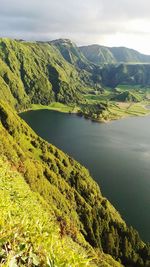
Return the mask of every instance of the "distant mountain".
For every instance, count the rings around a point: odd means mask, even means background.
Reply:
[[[60,52],[66,61],[70,62],[69,63],[74,65],[80,68],[81,69],[91,70],[92,68],[91,64],[76,45],[76,44],[71,41],[72,40],[66,39],[59,39],[57,40],[51,41],[50,44],[54,45]]]
[[[83,46],[79,48],[80,50],[87,59],[91,62],[98,65],[103,64],[107,64],[126,63],[130,64],[137,63],[150,63],[150,56],[142,54],[135,50],[124,47],[108,47],[97,45],[90,45],[88,46]]]

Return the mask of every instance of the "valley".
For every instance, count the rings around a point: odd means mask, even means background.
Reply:
[[[113,49],[103,48],[97,61],[93,60],[89,54],[94,52],[84,47],[84,54],[81,48],[68,39],[60,39],[52,41],[28,41],[6,38],[0,38],[0,182],[0,211],[1,215],[0,228],[0,266],[54,267],[58,266],[73,267],[89,266],[112,267],[150,267],[150,251],[147,222],[149,194],[148,188],[149,158],[149,116],[150,95],[150,58],[136,51],[123,48]],[[146,116],[141,117],[116,120],[130,116]],[[128,205],[126,206],[128,191],[130,192]],[[138,220],[144,225],[141,229]],[[111,122],[101,124],[92,122]],[[89,168],[92,175],[88,171],[83,165]],[[120,183],[125,191],[123,195]],[[140,215],[136,209],[136,205],[140,210]],[[133,131],[132,122],[137,132]],[[126,152],[122,158],[123,153],[121,148]],[[131,203],[134,204],[131,210]],[[115,207],[110,202],[114,203]],[[26,120],[28,124],[22,118]]]
[[[148,107],[150,103],[148,96],[150,92],[150,88],[141,88],[129,86],[120,86],[113,90],[110,88],[105,89],[102,93],[90,91],[83,96],[83,100],[77,105],[73,103],[69,104],[63,104],[59,102],[53,102],[48,105],[32,104],[29,110],[38,110],[45,109],[68,113],[75,113],[80,116],[84,116],[84,117],[92,120],[98,122],[106,122],[132,116],[144,116],[150,114],[149,108]]]

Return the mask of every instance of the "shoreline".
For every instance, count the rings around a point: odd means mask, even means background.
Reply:
[[[91,122],[100,123],[108,123],[114,121],[120,120],[132,117],[144,117],[150,115],[150,109],[144,109],[148,112],[144,114],[142,113],[137,113],[133,114],[125,113],[125,111],[123,116],[117,116],[117,115],[111,118],[106,119],[104,118],[99,119],[95,119],[91,117],[86,114],[82,113],[81,115],[79,112],[80,111],[79,107],[74,107],[65,105],[65,104],[55,102],[51,104],[55,106],[49,106],[38,104],[32,104],[32,106],[26,109],[19,111],[18,114],[30,111],[43,110],[47,110],[54,111],[62,113],[72,114],[76,114],[79,117],[81,117],[85,119],[91,120]],[[142,107],[146,108],[146,105]],[[58,104],[59,106],[58,108],[57,106]],[[55,105],[56,104],[56,107]],[[111,115],[111,112],[110,113]]]
[[[55,111],[63,113],[77,114],[79,109],[77,108],[79,107],[74,108],[76,107],[68,106],[66,105],[58,102],[58,104],[57,102],[53,102],[52,105],[55,105],[56,103],[60,106],[59,107],[55,106],[47,105],[36,104],[32,104],[31,107],[24,109],[19,111],[18,113],[21,113],[29,111],[44,110],[48,110]]]

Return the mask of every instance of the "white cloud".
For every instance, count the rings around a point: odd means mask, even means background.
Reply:
[[[102,0],[78,0],[74,1],[70,0],[27,0],[23,1],[17,0],[0,0],[0,28],[1,36],[5,36],[26,39],[49,40],[61,37],[66,37],[72,39],[79,44],[88,44],[97,43],[112,46],[126,46],[137,49],[146,53],[150,53],[150,49],[147,44],[150,43],[150,20],[149,16],[150,4],[149,0]]]

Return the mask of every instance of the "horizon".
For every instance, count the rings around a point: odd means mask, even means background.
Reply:
[[[136,49],[130,47],[124,46],[112,46],[106,45],[95,43],[87,44],[83,45],[79,45],[75,42],[68,38],[61,38],[49,40],[50,39],[44,40],[29,40],[21,38],[13,38],[5,36],[6,37],[0,37],[2,39],[6,39],[4,38],[18,41],[33,43],[31,42],[35,43],[33,42],[41,42],[45,43],[52,42],[58,40],[68,40],[75,44],[78,48],[86,46],[99,46],[109,48],[125,48],[131,50],[133,50],[144,55],[149,56],[150,56],[150,52],[149,54],[147,53],[143,53]],[[144,64],[148,64],[150,63],[146,63]]]
[[[109,0],[87,0],[72,2],[69,0],[59,1],[61,0],[55,0],[55,3],[51,0],[29,0],[23,1],[19,6],[19,0],[1,0],[0,19],[0,32],[2,36],[15,39],[24,39],[28,41],[42,41],[60,39],[70,39],[79,46],[95,44],[110,47],[125,47],[136,50],[141,53],[148,55],[150,55],[150,49],[149,45],[150,41],[150,20],[149,16],[150,4],[149,0],[144,0],[144,6],[142,0],[137,1],[121,0],[115,0],[111,4]]]

